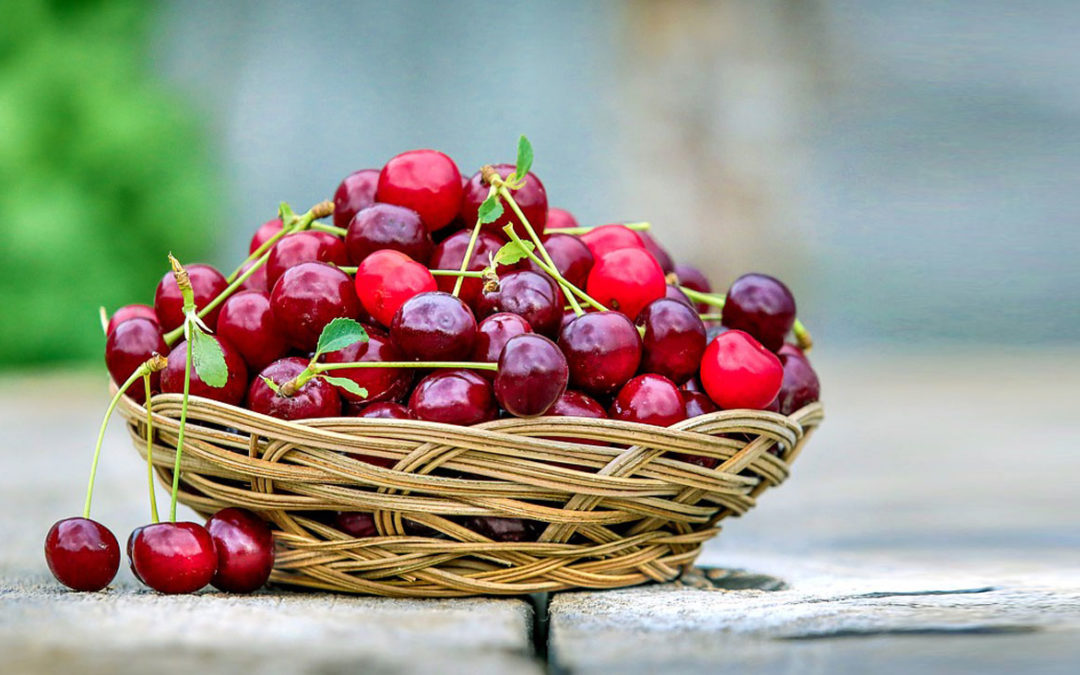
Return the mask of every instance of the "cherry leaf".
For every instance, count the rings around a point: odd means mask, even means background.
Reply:
[[[216,340],[196,327],[191,331],[193,366],[200,379],[209,386],[215,388],[224,387],[228,379],[228,371],[222,347]]]
[[[325,375],[320,375],[321,378],[332,385],[344,389],[354,395],[365,398],[369,395],[366,388],[361,387],[352,379],[341,377],[336,377]]]
[[[509,265],[514,264],[527,257],[529,252],[533,251],[535,247],[534,243],[523,241],[511,241],[503,246],[494,256],[493,263],[500,265]]]
[[[362,325],[353,319],[345,318],[335,318],[324,326],[318,341],[314,358],[317,359],[320,355],[341,350],[354,344],[368,341],[368,336]]]
[[[516,168],[514,172],[517,179],[523,182],[533,163],[533,149],[528,139],[523,134],[519,139],[517,154]]]
[[[500,201],[496,195],[492,192],[481,204],[478,210],[478,219],[481,224],[485,224],[494,222],[502,215],[504,210]]]

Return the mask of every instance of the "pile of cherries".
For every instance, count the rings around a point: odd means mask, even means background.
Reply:
[[[224,386],[211,386],[189,369],[190,393],[286,420],[348,416],[474,425],[507,416],[530,417],[542,415],[610,418],[664,427],[721,409],[761,409],[788,415],[819,398],[820,383],[803,349],[810,341],[797,321],[795,298],[781,281],[759,273],[738,277],[725,295],[713,294],[706,276],[692,267],[675,263],[643,224],[609,224],[583,229],[566,210],[550,207],[542,180],[519,164],[495,165],[464,178],[451,158],[435,150],[415,150],[395,156],[381,169],[357,170],[342,181],[328,204],[297,217],[287,209],[254,232],[248,260],[229,278],[209,265],[186,266],[200,317],[220,347],[228,373]],[[134,531],[127,547],[135,574],[148,585],[163,592],[188,592],[209,583],[226,590],[251,590],[265,581],[273,562],[273,545],[266,523],[243,509],[227,509],[212,517],[206,528],[193,523],[157,523]],[[108,321],[105,361],[115,383],[123,382],[154,354],[167,355],[167,366],[149,380],[151,392],[183,393],[185,382],[184,310],[175,273],[168,272],[157,287],[153,305],[124,306]],[[49,534],[45,550],[54,575],[71,588],[96,591],[110,582],[120,561],[116,538],[99,523],[81,517],[59,522]],[[540,525],[516,518],[466,518],[473,530],[501,542],[536,539]],[[367,338],[334,352],[315,352],[324,327],[338,317],[359,321]],[[330,521],[353,537],[375,535],[371,513],[339,513]],[[718,465],[715,457],[675,457],[708,469]],[[126,395],[143,403],[144,391],[134,386]],[[389,468],[389,459],[360,458]],[[316,219],[332,214],[332,225]]]

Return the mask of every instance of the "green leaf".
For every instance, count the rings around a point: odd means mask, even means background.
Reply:
[[[504,210],[500,201],[496,195],[492,192],[482,203],[478,210],[478,219],[481,224],[485,224],[494,222],[502,215]]]
[[[259,376],[264,382],[272,391],[276,393],[280,393],[280,387],[271,379],[265,376],[261,375]]]
[[[191,332],[193,364],[195,371],[208,386],[215,388],[224,387],[228,379],[228,371],[223,351],[218,341],[194,326]]]
[[[353,319],[345,318],[335,318],[324,327],[319,338],[314,359],[323,354],[341,350],[359,342],[367,342],[368,336],[362,325]]]
[[[515,174],[518,179],[523,181],[526,175],[531,169],[533,162],[533,149],[528,139],[523,134],[519,140],[517,152],[517,159],[516,163]]]
[[[341,377],[336,377],[325,375],[320,375],[320,377],[332,385],[344,389],[354,395],[365,398],[369,395],[366,388],[361,387],[352,379]]]
[[[501,265],[510,265],[518,262],[523,259],[528,257],[527,253],[533,251],[535,247],[534,243],[523,241],[511,241],[496,252],[493,258],[493,263]]]

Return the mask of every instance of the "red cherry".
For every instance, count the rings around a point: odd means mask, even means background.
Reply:
[[[333,221],[336,227],[347,228],[357,212],[370,206],[375,202],[375,195],[380,171],[373,169],[365,169],[354,172],[342,180],[334,194],[333,200],[334,204]]]
[[[647,305],[638,316],[636,324],[644,328],[641,371],[660,374],[679,384],[683,383],[697,373],[706,344],[706,329],[696,310],[675,300],[661,298]]]
[[[544,415],[548,416],[577,417],[603,419],[608,417],[607,413],[603,406],[594,399],[585,394],[575,390],[567,389]],[[558,440],[566,442],[603,446],[608,445],[605,441],[582,438],[569,438],[545,437],[551,440]],[[573,465],[562,465],[571,468],[580,468]]]
[[[497,407],[491,384],[471,370],[455,369],[437,371],[428,375],[419,382],[413,392],[409,402],[409,408],[419,419],[467,426],[496,419]]]
[[[538,236],[543,235],[547,219],[548,205],[546,192],[542,182],[531,172],[527,172],[523,187],[512,192],[514,200]],[[490,187],[483,179],[479,171],[465,184],[461,215],[467,226],[477,222],[479,208],[488,196]],[[502,215],[492,223],[483,224],[483,228],[501,234],[505,225],[514,224],[514,231],[520,238],[529,239],[528,235],[517,215],[503,202],[504,210]],[[504,180],[516,170],[514,164],[499,164],[492,167]]]
[[[275,555],[273,536],[268,524],[249,510],[234,507],[220,510],[207,521],[206,528],[212,539],[217,555],[217,570],[210,582],[213,586],[224,591],[238,593],[249,593],[262,587],[268,580],[273,567]]]
[[[155,353],[164,355],[168,353],[168,348],[164,340],[158,322],[143,318],[133,318],[118,324],[106,339],[105,361],[110,375],[118,385],[124,382],[146,361]],[[127,390],[127,395],[140,404],[145,401],[145,386],[133,385]],[[160,372],[155,372],[150,375],[152,394],[160,390]]]
[[[334,317],[357,318],[362,310],[351,278],[339,269],[321,262],[306,262],[287,269],[275,285],[270,299],[273,313],[279,329],[289,344],[298,349],[309,352],[314,350],[322,330]]]
[[[646,250],[649,252],[660,265],[665,275],[674,271],[675,265],[669,253],[646,231],[642,231],[637,233],[642,241]]]
[[[552,336],[556,335],[560,325],[563,311],[556,285],[548,276],[525,270],[518,270],[500,277],[497,288],[489,291],[485,290],[476,299],[474,305],[479,316],[485,317],[498,312],[508,312],[522,316],[537,333]]]
[[[652,301],[665,296],[666,284],[663,271],[653,257],[643,249],[627,248],[610,252],[598,259],[590,272],[587,283],[587,293],[601,304],[635,318],[642,309]]]
[[[252,238],[249,245],[249,254],[253,253],[261,247],[264,243],[272,238],[283,229],[283,222],[279,219],[275,218],[265,223],[258,228]]]
[[[580,236],[581,241],[586,244],[593,256],[598,260],[606,254],[613,251],[628,248],[636,248],[645,250],[644,242],[638,233],[620,224],[608,224],[591,229]]]
[[[420,294],[435,291],[437,287],[436,281],[428,269],[399,251],[383,250],[368,255],[358,266],[355,281],[356,292],[365,310],[377,321],[384,326],[389,327],[398,309],[408,300]]]
[[[267,278],[267,268],[265,263],[261,265],[249,276],[241,283],[240,290],[248,290],[269,293],[269,289]],[[255,261],[249,261],[242,264],[240,275],[242,275],[255,264]]]
[[[378,536],[378,532],[374,522],[373,515],[369,513],[357,512],[336,512],[334,522],[335,527],[345,533],[355,538],[364,538]]]
[[[677,386],[668,378],[654,374],[644,374],[631,379],[619,392],[612,405],[610,413],[612,418],[666,427],[676,423],[686,418],[685,402]]]
[[[407,358],[440,361],[449,361],[465,359],[471,355],[476,338],[477,324],[473,313],[465,303],[450,294],[439,292],[427,292],[409,299],[402,305],[392,320],[390,333],[394,343]]]
[[[296,393],[287,397],[272,390],[263,378],[267,378],[280,387],[293,379],[306,369],[308,360],[296,357],[287,357],[274,362],[263,369],[251,382],[246,394],[246,406],[254,412],[286,420],[332,417],[341,416],[341,400],[336,390],[331,384],[320,378],[314,378],[305,383]]]
[[[513,415],[520,417],[530,417],[542,415],[553,405],[566,389],[569,373],[566,358],[554,342],[540,335],[525,334],[516,336],[508,340],[498,360],[498,368],[494,381],[495,396],[502,408]]]
[[[223,303],[217,326],[217,334],[235,346],[252,371],[258,371],[286,354],[287,348],[286,342],[280,333],[271,309],[268,294],[254,291],[243,291],[232,296]]]
[[[801,353],[797,355],[789,353],[779,355],[783,370],[783,379],[777,399],[777,412],[786,415],[790,415],[809,403],[819,400],[820,396],[820,382],[818,377],[807,358]]]
[[[669,284],[666,288],[665,298],[677,301],[691,308],[696,308],[693,302],[688,298],[684,292],[680,290],[677,286]]]
[[[578,222],[574,216],[568,211],[564,209],[553,207],[549,207],[547,215],[547,223],[546,230],[550,231],[567,228],[578,227]]]
[[[430,232],[440,229],[451,223],[458,214],[462,201],[462,179],[459,169],[450,157],[436,150],[422,149],[405,152],[391,159],[382,169],[379,176],[376,195],[376,201],[407,207],[417,211]]]
[[[363,406],[353,415],[360,418],[383,419],[411,420],[417,418],[409,409],[400,403],[389,401],[382,401]],[[367,461],[380,460],[383,458],[363,458]],[[395,462],[392,460],[387,460],[391,467]]]
[[[684,286],[692,290],[704,293],[711,293],[711,285],[707,277],[699,270],[693,266],[682,264],[675,264],[674,271],[680,286]],[[705,313],[709,312],[710,306],[704,303],[697,303],[698,312]]]
[[[348,378],[367,391],[367,397],[359,397],[343,388],[338,388],[338,392],[345,401],[361,403],[372,403],[384,401],[399,400],[408,394],[413,381],[412,368],[354,368],[331,371],[327,374],[335,377]],[[365,326],[369,337],[367,342],[359,342],[340,350],[326,354],[320,359],[326,363],[371,362],[404,360],[403,355],[384,332],[369,326]]]
[[[116,310],[108,322],[106,330],[106,335],[110,335],[120,323],[135,318],[141,318],[149,320],[158,325],[158,318],[152,307],[142,304],[133,304],[124,306]]]
[[[532,332],[529,323],[519,315],[505,312],[500,312],[491,315],[482,320],[478,326],[472,356],[472,361],[497,363],[504,346],[509,339],[515,336]],[[477,373],[489,379],[494,379],[494,373],[484,370]]]
[[[429,262],[431,269],[459,270],[471,235],[471,231],[461,230],[448,237],[437,246]],[[489,257],[497,252],[506,243],[503,239],[485,231],[480,231],[468,267],[468,271],[477,271],[485,269],[489,263]],[[480,279],[469,278],[464,280],[459,295],[467,304],[472,305],[481,291],[483,283]],[[439,276],[437,280],[439,291],[452,292],[456,278],[449,276]],[[498,267],[500,274],[506,267]]]
[[[419,214],[410,209],[388,204],[376,204],[358,212],[349,225],[345,243],[350,258],[354,264],[358,264],[375,251],[389,249],[400,251],[419,263],[427,264],[434,249],[430,234],[421,221]]]
[[[544,246],[560,274],[571,284],[579,288],[584,288],[587,281],[588,275],[594,264],[594,257],[586,245],[577,237],[564,234],[548,234],[543,239]],[[524,268],[540,273],[540,268],[531,260],[523,261]]]
[[[480,535],[497,542],[526,542],[535,541],[543,531],[545,525],[538,521],[525,519],[487,516],[475,516],[466,518],[463,522],[464,526]]]
[[[753,409],[764,409],[778,395],[783,377],[783,368],[779,359],[748,334],[738,330],[728,330],[714,339],[707,347],[702,360],[700,375],[705,391],[718,406],[724,409],[748,408]]]
[[[792,328],[796,315],[796,303],[790,291],[780,280],[762,274],[747,274],[737,278],[728,291],[722,313],[723,326],[745,331],[757,339],[768,349],[775,352],[783,346],[785,337]]]
[[[120,552],[118,541],[109,529],[97,522],[86,518],[76,517],[59,521],[52,526],[47,534],[44,548],[47,564],[54,577],[64,585],[74,590],[91,592],[103,589],[113,580],[119,568]]]
[[[145,526],[134,536],[132,551],[132,561],[140,579],[148,586],[162,593],[177,594],[194,592],[209,584],[217,569],[218,557],[211,535],[203,526],[192,522],[164,522]]]
[[[683,389],[682,393],[685,403],[686,417],[690,418],[717,411],[717,407],[705,393],[698,391],[691,391]]]
[[[343,240],[329,233],[316,231],[304,231],[287,235],[275,244],[266,263],[268,288],[273,288],[277,281],[286,270],[301,263],[317,261],[342,266],[349,264],[349,259]]]
[[[640,362],[642,346],[639,334],[635,326],[624,314],[614,311],[583,314],[562,327],[558,342],[567,359],[570,372],[570,382],[573,387],[594,395],[604,396],[614,392],[624,385],[636,372]]]
[[[215,334],[209,337],[218,342],[222,349],[228,373],[226,384],[222,387],[212,387],[204,382],[192,363],[190,382],[190,394],[218,401],[226,404],[237,405],[243,400],[247,384],[248,372],[246,365],[238,350],[228,341]],[[161,374],[161,388],[164,393],[183,393],[186,352],[186,341],[180,341],[168,355],[168,364]]]
[[[173,272],[169,271],[159,283],[155,295],[154,308],[163,332],[168,333],[183,324],[183,300]],[[186,267],[193,289],[196,308],[200,310],[217,297],[229,285],[224,276],[211,266],[202,264],[193,264]],[[220,306],[203,317],[203,321],[213,330],[220,310]]]

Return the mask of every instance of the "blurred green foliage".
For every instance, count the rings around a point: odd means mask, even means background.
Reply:
[[[57,360],[101,359],[104,341],[96,314],[99,304],[110,310],[131,302],[151,303],[156,283],[168,268],[166,254],[173,250],[180,259],[194,260],[209,250],[216,182],[207,138],[192,107],[154,78],[147,48],[148,24],[153,5],[140,2],[0,0],[0,308],[0,368]]]

